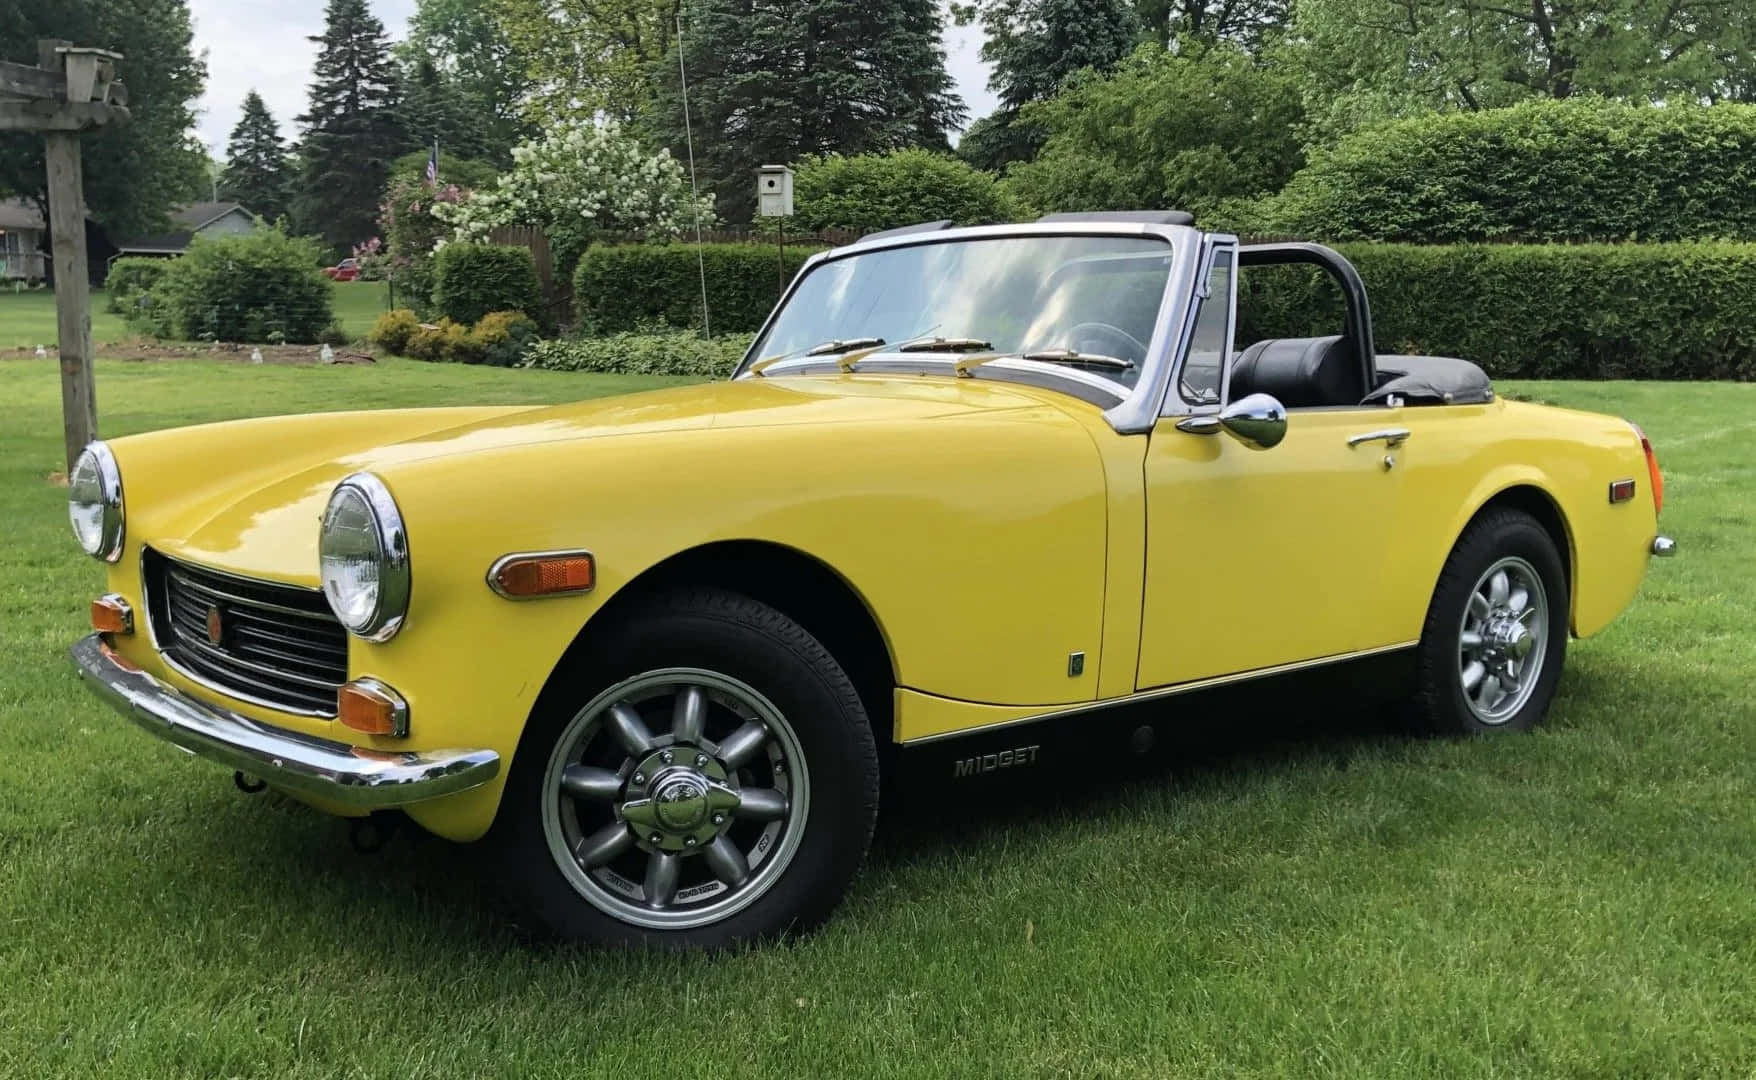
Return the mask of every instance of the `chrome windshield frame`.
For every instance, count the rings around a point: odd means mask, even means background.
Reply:
[[[1210,238],[1192,226],[1121,222],[1071,221],[978,226],[871,238],[813,255],[803,264],[761,326],[731,377],[737,379],[755,377],[749,368],[757,361],[756,342],[763,340],[808,273],[827,262],[887,249],[1011,237],[1109,236],[1158,238],[1169,246],[1171,261],[1152,336],[1138,378],[1133,388],[1079,369],[1010,357],[992,360],[975,369],[986,377],[1061,384],[1075,396],[1101,405],[1093,393],[1107,393],[1116,403],[1104,408],[1103,416],[1119,434],[1149,433],[1165,409],[1187,410],[1167,402],[1175,368],[1180,363],[1199,275],[1209,256]],[[861,358],[862,370],[905,370],[953,374],[958,357],[935,353],[877,353]],[[793,358],[763,370],[763,377],[833,370],[841,365],[835,356]]]

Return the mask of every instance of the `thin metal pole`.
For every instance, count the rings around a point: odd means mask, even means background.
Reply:
[[[683,43],[683,26],[680,12],[676,15],[677,45],[686,141],[692,194],[692,209],[696,234],[696,244],[702,303],[703,333],[704,338],[711,338],[711,332],[700,213],[700,201],[692,141],[692,131],[689,114],[687,82]]]

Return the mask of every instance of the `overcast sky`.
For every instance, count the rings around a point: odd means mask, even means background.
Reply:
[[[315,50],[306,37],[322,32],[324,0],[189,0],[195,23],[195,48],[207,52],[208,80],[198,119],[198,134],[217,157],[223,155],[226,141],[239,116],[243,96],[253,87],[263,96],[285,139],[294,136],[294,118],[304,110]],[[991,112],[995,100],[986,88],[987,70],[977,57],[981,39],[978,29],[947,26],[947,45],[950,72],[974,119]],[[416,0],[372,0],[371,7],[394,39],[402,37]]]

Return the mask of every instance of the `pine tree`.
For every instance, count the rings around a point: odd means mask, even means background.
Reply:
[[[286,213],[291,179],[289,158],[280,138],[277,125],[260,95],[253,88],[244,99],[242,116],[230,135],[227,150],[227,163],[218,183],[222,198],[241,203],[248,210],[269,221],[274,221]]]
[[[382,23],[370,14],[365,0],[328,0],[325,33],[310,39],[319,46],[307,112],[298,118],[303,128],[300,190],[294,204],[294,215],[303,230],[320,235],[332,252],[342,254],[375,234],[378,204],[394,158],[412,147],[398,115],[398,85]]]
[[[946,68],[937,0],[693,0],[681,45],[688,68],[690,113],[703,186],[717,193],[719,214],[731,222],[750,221],[755,209],[755,174],[757,167],[831,152],[856,153],[905,147],[948,149],[948,135],[967,115]],[[679,157],[686,151],[675,55],[662,71],[655,109],[665,140]]]

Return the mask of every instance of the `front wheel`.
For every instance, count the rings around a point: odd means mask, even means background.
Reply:
[[[1534,517],[1506,509],[1485,514],[1467,528],[1446,563],[1434,592],[1419,648],[1416,716],[1421,727],[1436,734],[1478,734],[1531,728],[1546,713],[1561,674],[1567,643],[1569,601],[1567,577],[1554,541]]]
[[[519,747],[492,843],[506,887],[539,924],[560,937],[597,943],[714,947],[812,926],[828,915],[862,862],[876,816],[878,771],[873,737],[857,693],[841,668],[814,638],[783,614],[748,598],[712,590],[663,597],[591,642],[592,658],[556,676]]]

